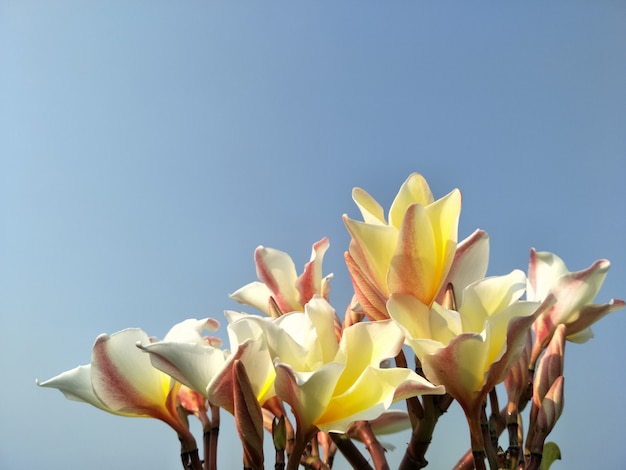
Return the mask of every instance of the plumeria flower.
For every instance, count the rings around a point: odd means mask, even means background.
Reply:
[[[118,415],[132,417],[152,417],[165,422],[177,432],[183,443],[183,450],[188,451],[195,449],[195,442],[186,425],[179,416],[177,410],[177,394],[181,385],[168,375],[152,367],[149,356],[137,349],[136,343],[149,343],[149,336],[141,329],[131,328],[109,335],[103,334],[97,338],[93,347],[90,365],[83,365],[38,384],[44,387],[58,388],[68,399],[86,402],[103,410]]]
[[[594,336],[590,326],[604,316],[625,306],[625,301],[618,299],[611,299],[607,304],[595,304],[593,301],[601,287],[611,263],[604,259],[596,261],[586,269],[575,272],[569,272],[564,262],[557,256],[548,252],[538,252],[531,248],[528,276],[527,299],[533,301],[541,301],[550,293],[555,295],[557,302],[547,311],[540,316],[532,327],[536,338],[530,362],[532,368],[542,351],[547,345],[559,324],[566,325],[566,336],[569,341],[583,343]]]
[[[453,261],[457,244],[457,231],[461,205],[461,193],[456,189],[436,202],[427,183],[419,173],[413,173],[402,185],[391,206],[387,221],[381,206],[365,191],[359,188],[353,190],[352,196],[363,217],[363,222],[353,220],[344,215],[343,220],[352,238],[349,249],[345,257],[360,305],[370,319],[377,320],[390,318],[385,305],[391,294],[410,294],[429,306],[441,291]]]
[[[391,317],[402,329],[408,343],[421,361],[425,375],[432,383],[444,385],[447,392],[460,402],[467,415],[478,411],[486,395],[495,385],[503,381],[510,368],[517,362],[526,342],[527,333],[533,321],[540,312],[539,302],[520,301],[527,279],[522,271],[516,270],[507,275],[487,278],[474,282],[465,288],[462,303],[453,311],[434,303],[431,309],[414,297],[402,294],[393,294],[387,305]]]
[[[316,429],[328,432],[345,432],[352,421],[373,419],[379,416],[394,402],[415,395],[444,393],[443,387],[436,387],[408,369],[384,369],[379,366],[386,359],[397,355],[403,344],[402,332],[390,321],[357,323],[345,329],[339,342],[335,337],[333,327],[334,310],[324,299],[317,297],[308,304],[304,313],[295,312],[274,322],[268,330],[268,342],[275,355],[276,378],[275,387],[277,395],[291,405],[300,431],[306,432]],[[307,354],[299,353],[301,347]]]
[[[305,304],[316,294],[328,299],[330,287],[329,282],[333,274],[322,277],[322,263],[324,255],[330,245],[327,237],[313,244],[310,261],[306,264],[303,273],[298,277],[294,262],[288,254],[278,250],[261,246],[257,247],[254,254],[257,274],[260,281],[249,283],[229,296],[240,303],[253,306],[270,317],[277,317],[286,312],[303,311]]]

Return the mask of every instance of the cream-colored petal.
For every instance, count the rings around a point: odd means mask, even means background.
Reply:
[[[372,224],[376,225],[381,224],[386,224],[384,214],[384,210],[376,200],[364,190],[360,188],[354,188],[352,191],[352,197],[360,211],[364,222],[368,224]]]
[[[298,427],[305,432],[310,429],[324,412],[333,394],[337,380],[344,369],[346,365],[336,362],[327,363],[314,372],[297,372],[287,364],[277,362],[275,366],[276,372],[275,387],[277,395],[283,400],[290,404],[298,422]]]
[[[44,387],[59,389],[68,400],[79,401],[88,403],[104,411],[123,416],[137,416],[131,413],[124,413],[115,411],[106,406],[94,393],[91,382],[91,365],[82,365],[42,382],[37,381],[37,385]]]
[[[439,276],[440,270],[437,265],[439,257],[437,250],[437,243],[435,239],[438,235],[433,231],[433,227],[424,206],[417,204],[412,204],[406,211],[398,236],[398,242],[389,266],[387,281],[390,294],[411,294],[425,304],[430,305],[439,289],[439,283],[444,280]]]
[[[486,362],[489,349],[485,336],[473,333],[465,333],[458,336],[445,347],[433,354],[422,357],[422,365],[426,378],[434,384],[444,385],[447,392],[455,398],[466,411],[479,406],[482,400],[480,393],[485,382]]]
[[[416,203],[408,207],[403,220],[398,237],[398,243],[391,262],[387,280],[390,293],[410,293],[427,305],[432,304],[441,289],[453,262],[457,241],[458,221],[461,205],[460,191],[456,190],[426,207]]]
[[[207,331],[214,332],[218,330],[220,325],[218,321],[212,318],[205,318],[203,319],[188,319],[173,326],[164,337],[163,341],[182,342],[192,342],[201,344],[205,344],[202,333],[206,330]]]
[[[533,301],[541,301],[546,297],[554,284],[564,275],[568,274],[569,272],[563,260],[554,254],[549,252],[538,252],[531,248],[530,258],[528,272],[528,278],[527,299]]]
[[[389,213],[389,224],[399,229],[405,214],[409,206],[416,203],[425,206],[432,203],[434,199],[428,184],[423,176],[418,173],[412,173],[402,185],[399,190],[391,206]]]
[[[310,261],[305,265],[303,273],[297,278],[296,286],[299,292],[300,304],[304,305],[315,295],[325,295],[322,291],[322,264],[324,256],[330,245],[328,238],[325,237],[313,245]]]
[[[337,361],[346,363],[346,367],[339,380],[335,392],[337,394],[342,394],[354,383],[364,370],[372,366],[378,367],[382,361],[396,356],[402,348],[404,337],[399,328],[390,320],[374,322],[359,322],[344,329],[337,355]]]
[[[207,396],[207,385],[224,366],[227,356],[225,352],[205,344],[170,342],[163,341],[139,346],[143,350],[148,353],[153,366],[202,395]]]
[[[459,309],[463,323],[463,332],[480,332],[484,327],[485,322],[492,315],[505,309],[514,302],[520,299],[526,287],[526,276],[521,270],[515,270],[505,276],[495,276],[482,279],[468,286],[465,290],[463,304]]]
[[[399,294],[392,294],[387,303],[387,309],[391,318],[403,329],[405,335],[411,338],[430,338],[435,339],[431,327],[431,315],[430,308],[411,295]]]
[[[305,307],[305,313],[313,324],[316,332],[317,339],[315,343],[319,346],[321,359],[323,363],[331,362],[334,358],[339,348],[339,344],[335,332],[335,326],[336,312],[328,302],[323,298],[319,296],[314,296]]]
[[[209,400],[212,404],[224,408],[230,413],[234,413],[233,390],[234,385],[232,369],[235,361],[241,361],[244,365],[253,390],[260,404],[275,396],[274,385],[275,373],[273,363],[263,336],[262,337],[253,340],[249,339],[242,342],[233,353],[229,356],[220,372],[216,374],[208,385],[206,392]]]
[[[298,310],[299,302],[299,293],[296,287],[297,275],[295,266],[291,258],[287,253],[271,248],[258,246],[254,254],[258,279],[266,284],[266,285],[273,294],[274,298],[283,312],[287,312]]]
[[[377,367],[368,367],[346,391],[340,395],[333,396],[324,412],[315,422],[316,426],[322,430],[329,432],[345,432],[351,423],[358,420],[370,420],[379,417],[393,402],[413,396],[433,393],[440,394],[444,392],[444,387],[437,387],[408,369],[403,368],[381,369]],[[401,393],[397,393],[398,389],[402,389]]]
[[[393,227],[381,225],[371,225],[352,220],[344,216],[344,222],[352,238],[350,245],[350,252],[356,262],[374,284],[378,290],[384,294],[388,293],[387,284],[387,272],[396,248],[397,238],[397,230]]]
[[[172,382],[170,377],[152,366],[148,355],[137,348],[136,344],[149,344],[149,339],[146,333],[139,329],[126,329],[112,335],[101,335],[97,338],[92,351],[91,370],[91,376],[94,392],[106,406],[117,412],[143,414],[163,419],[162,414],[167,414],[165,407]]]
[[[484,230],[477,230],[459,243],[456,249],[454,259],[448,275],[443,284],[436,302],[442,303],[444,290],[448,284],[452,284],[457,308],[461,306],[463,302],[464,289],[469,285],[485,277],[487,271],[489,258],[489,236]]]
[[[258,310],[269,316],[268,308],[269,300],[272,295],[272,293],[268,287],[262,282],[255,281],[244,286],[230,295],[231,298],[241,304],[253,306]]]

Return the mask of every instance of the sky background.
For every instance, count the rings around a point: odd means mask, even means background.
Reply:
[[[135,326],[161,338],[172,325],[186,318],[211,316],[223,321],[223,309],[242,309],[227,294],[256,279],[252,251],[260,244],[288,252],[301,270],[314,242],[327,235],[332,245],[324,261],[324,273],[335,273],[330,301],[342,313],[352,293],[343,258],[349,240],[340,215],[359,217],[350,190],[359,185],[388,207],[400,185],[413,170],[424,174],[437,198],[457,187],[464,193],[459,238],[482,227],[491,237],[490,276],[527,268],[530,247],[555,252],[575,271],[602,257],[613,263],[597,301],[626,297],[626,27],[626,3],[620,1],[486,2],[364,2],[58,1],[0,0],[0,369],[3,378],[0,405],[0,467],[8,469],[179,468],[178,441],[168,426],[154,420],[121,418],[66,399],[55,390],[37,388],[35,378],[46,379],[88,361],[95,336]],[[566,351],[565,413],[551,437],[561,446],[564,460],[552,468],[623,468],[626,455],[623,438],[626,409],[623,405],[626,312],[620,310],[594,326],[596,337],[585,345],[568,344]],[[470,443],[457,405],[440,421],[428,457],[432,468],[450,468]],[[241,453],[230,417],[223,412],[219,458],[223,468],[239,468]],[[389,454],[392,469],[403,455],[398,451]],[[408,437],[402,434],[392,440],[402,448]]]

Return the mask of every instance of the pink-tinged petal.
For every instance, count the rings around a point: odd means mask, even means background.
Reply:
[[[39,386],[59,389],[68,400],[79,401],[88,403],[104,411],[123,416],[135,416],[134,414],[115,411],[106,406],[94,393],[91,382],[91,365],[82,365],[43,382],[36,381]]]
[[[354,188],[352,191],[352,197],[360,211],[365,223],[376,225],[384,225],[385,223],[384,210],[376,200],[364,190],[360,188]]]
[[[455,253],[451,268],[445,281],[437,297],[437,303],[442,304],[446,286],[450,284],[453,286],[454,298],[457,306],[462,305],[464,289],[472,283],[485,277],[487,271],[489,258],[489,237],[487,232],[478,229],[473,233],[458,244]]]
[[[513,403],[516,408],[522,394],[526,389],[528,382],[528,371],[533,339],[530,329],[526,332],[526,337],[524,347],[519,359],[512,367],[505,378],[504,383],[507,392],[509,403]]]
[[[262,282],[255,281],[244,286],[230,295],[231,298],[241,304],[249,305],[266,314],[268,314],[268,306],[270,299],[273,295],[271,290]]]
[[[295,286],[296,285],[297,277],[295,266],[289,255],[276,249],[260,246],[256,249],[254,254],[258,278],[268,287],[281,310],[284,313],[299,309],[299,293]]]
[[[382,295],[375,285],[371,283],[369,277],[365,275],[350,253],[346,252],[345,259],[355,291],[355,295],[359,305],[365,315],[372,321],[387,319],[388,315],[386,307],[386,298]]]
[[[555,300],[554,296],[549,295],[541,304],[537,306],[536,302],[518,302],[519,315],[509,321],[506,333],[506,342],[504,347],[504,351],[499,359],[492,364],[487,375],[487,384],[484,391],[487,392],[496,385],[504,380],[508,372],[519,359],[523,351],[526,344],[527,334],[533,323],[542,313],[546,311],[554,304]]]
[[[150,340],[144,331],[137,329],[126,329],[110,336],[106,335],[101,335],[97,338],[92,351],[91,375],[94,392],[106,406],[117,412],[130,413],[155,417],[166,420],[167,411],[164,407],[171,388],[171,378],[165,374],[152,367],[149,356],[145,354],[136,347],[137,343],[147,344]]]
[[[456,247],[458,222],[461,205],[460,191],[456,190],[428,206],[417,204],[410,205],[405,214],[398,237],[398,243],[390,263],[387,280],[389,292],[411,294],[427,305],[431,305],[440,290],[452,264]]]
[[[543,399],[556,378],[563,375],[564,365],[565,331],[566,329],[564,325],[559,325],[556,330],[545,352],[540,358],[533,383],[533,394],[532,399],[536,406],[540,406]]]
[[[277,362],[275,366],[276,372],[275,387],[277,395],[291,406],[298,425],[298,432],[309,432],[315,425],[316,420],[325,410],[333,394],[336,382],[346,365],[335,362],[325,364],[314,372],[297,372],[288,364]]]
[[[242,443],[244,456],[244,467],[251,468],[252,464],[255,468],[264,461],[263,448],[263,417],[261,409],[253,391],[247,375],[245,366],[241,361],[235,360],[232,371],[234,387],[233,399],[236,428]]]
[[[397,433],[411,428],[411,422],[408,413],[398,410],[387,410],[378,417],[374,419],[370,420],[370,425],[376,436]],[[348,429],[348,433],[350,437],[357,438],[357,436],[350,434],[352,429]]]
[[[567,328],[567,339],[576,342],[585,342],[594,335],[589,328],[592,324],[610,312],[623,308],[624,301],[617,299],[613,299],[607,304],[593,304],[593,299],[597,294],[605,278],[610,265],[608,260],[598,260],[589,267],[581,271],[569,273],[561,259],[551,253],[531,251],[529,267],[529,287],[528,298],[540,298],[546,292],[551,292],[556,296],[557,302],[550,310],[540,317],[533,326],[536,339],[531,358],[531,365],[535,363],[542,351],[547,345],[557,325],[564,324]]]
[[[489,349],[487,340],[484,335],[473,333],[463,333],[454,338],[446,347],[440,349],[434,354],[427,355],[421,358],[423,370],[427,379],[434,384],[443,385],[448,393],[457,400],[467,414],[474,411],[476,407],[481,405],[483,396],[481,392],[486,382],[485,371]]]
[[[399,190],[391,206],[389,214],[389,224],[399,229],[403,221],[404,215],[410,206],[416,203],[425,206],[431,204],[434,200],[433,196],[428,184],[423,176],[417,173],[412,173],[402,185]]]
[[[204,330],[214,332],[218,330],[220,325],[218,321],[212,318],[205,318],[203,319],[188,319],[173,326],[165,336],[163,341],[184,342],[194,342],[203,344],[204,340],[202,334]]]
[[[202,412],[206,413],[207,407],[206,398],[201,394],[196,391],[189,388],[189,387],[183,386],[179,389],[177,396],[179,402],[183,409],[190,413],[199,415]]]
[[[555,282],[561,277],[569,272],[563,260],[554,254],[547,252],[538,252],[533,248],[531,248],[530,258],[528,272],[528,279],[527,296],[528,300],[543,300],[548,294]]]
[[[608,271],[610,264],[607,260],[599,260],[594,263],[587,269],[562,276],[552,288],[551,291],[556,295],[559,300],[560,306],[559,311],[562,315],[560,321],[567,320],[567,313],[574,315],[578,309],[587,304],[591,303],[599,291]]]
[[[364,273],[366,273],[371,283],[384,295],[388,294],[387,281],[387,272],[395,252],[397,241],[397,230],[393,227],[385,225],[370,225],[350,219],[344,216],[343,220],[352,238],[349,249],[351,255]]]
[[[611,299],[608,304],[592,304],[584,306],[581,310],[578,319],[572,323],[567,325],[566,335],[568,340],[574,342],[584,342],[594,336],[589,327],[593,324],[605,316],[614,311],[624,308],[626,304],[622,299]]]
[[[442,279],[437,278],[436,265],[437,251],[435,237],[430,220],[424,206],[415,204],[408,208],[405,214],[398,238],[398,243],[390,264],[387,281],[390,293],[411,294],[425,304],[429,306],[434,296],[434,291],[439,289],[439,283]]]
[[[564,406],[563,392],[564,390],[564,376],[558,376],[552,385],[542,401],[537,418],[537,426],[538,432],[544,436],[551,432],[562,413]]]
[[[153,367],[167,374],[181,383],[205,396],[207,387],[216,374],[220,372],[226,361],[226,352],[205,344],[168,342],[163,341],[144,345],[138,345],[138,347],[148,353]]]
[[[207,395],[210,403],[223,408],[232,414],[234,413],[233,390],[233,371],[234,361],[239,360],[245,365],[250,382],[258,401],[261,405],[270,398],[275,396],[274,385],[275,371],[266,345],[262,338],[244,340],[232,355],[228,357],[224,366],[218,374],[212,379],[207,388]]]
[[[300,295],[300,304],[304,305],[316,294],[322,294],[322,264],[324,255],[330,245],[328,238],[325,237],[313,245],[310,261],[305,265],[304,272],[297,278],[296,286]]]

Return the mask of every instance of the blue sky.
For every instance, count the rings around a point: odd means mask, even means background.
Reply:
[[[211,316],[223,321],[223,309],[240,309],[227,295],[255,278],[252,251],[260,244],[288,251],[300,268],[309,258],[311,244],[326,235],[331,240],[324,271],[335,273],[331,302],[342,313],[350,297],[350,282],[342,259],[349,240],[340,215],[358,216],[350,195],[353,185],[365,188],[386,207],[411,171],[423,173],[438,198],[457,186],[463,192],[460,237],[480,227],[491,236],[490,274],[504,274],[516,268],[526,270],[530,247],[556,252],[575,271],[602,257],[613,264],[598,301],[626,297],[626,196],[623,190],[626,167],[626,4],[616,1],[591,2],[571,1],[509,3],[413,2],[211,2],[207,1],[49,2],[3,0],[0,7],[0,368],[4,378],[0,414],[0,468],[178,468],[178,439],[165,425],[148,420],[119,418],[65,399],[56,391],[36,388],[34,378],[44,379],[89,361],[91,345],[98,334],[135,326],[162,337],[171,325],[186,318]],[[567,345],[565,413],[552,436],[561,446],[565,460],[552,468],[587,468],[601,460],[606,468],[620,468],[626,456],[621,437],[626,411],[623,404],[626,316],[622,310],[595,326],[596,337],[585,345]],[[460,413],[455,407],[441,421],[428,457],[433,468],[450,468],[469,443]],[[239,466],[238,444],[228,416],[223,414],[221,467]],[[389,456],[392,468],[402,455],[397,451]]]

